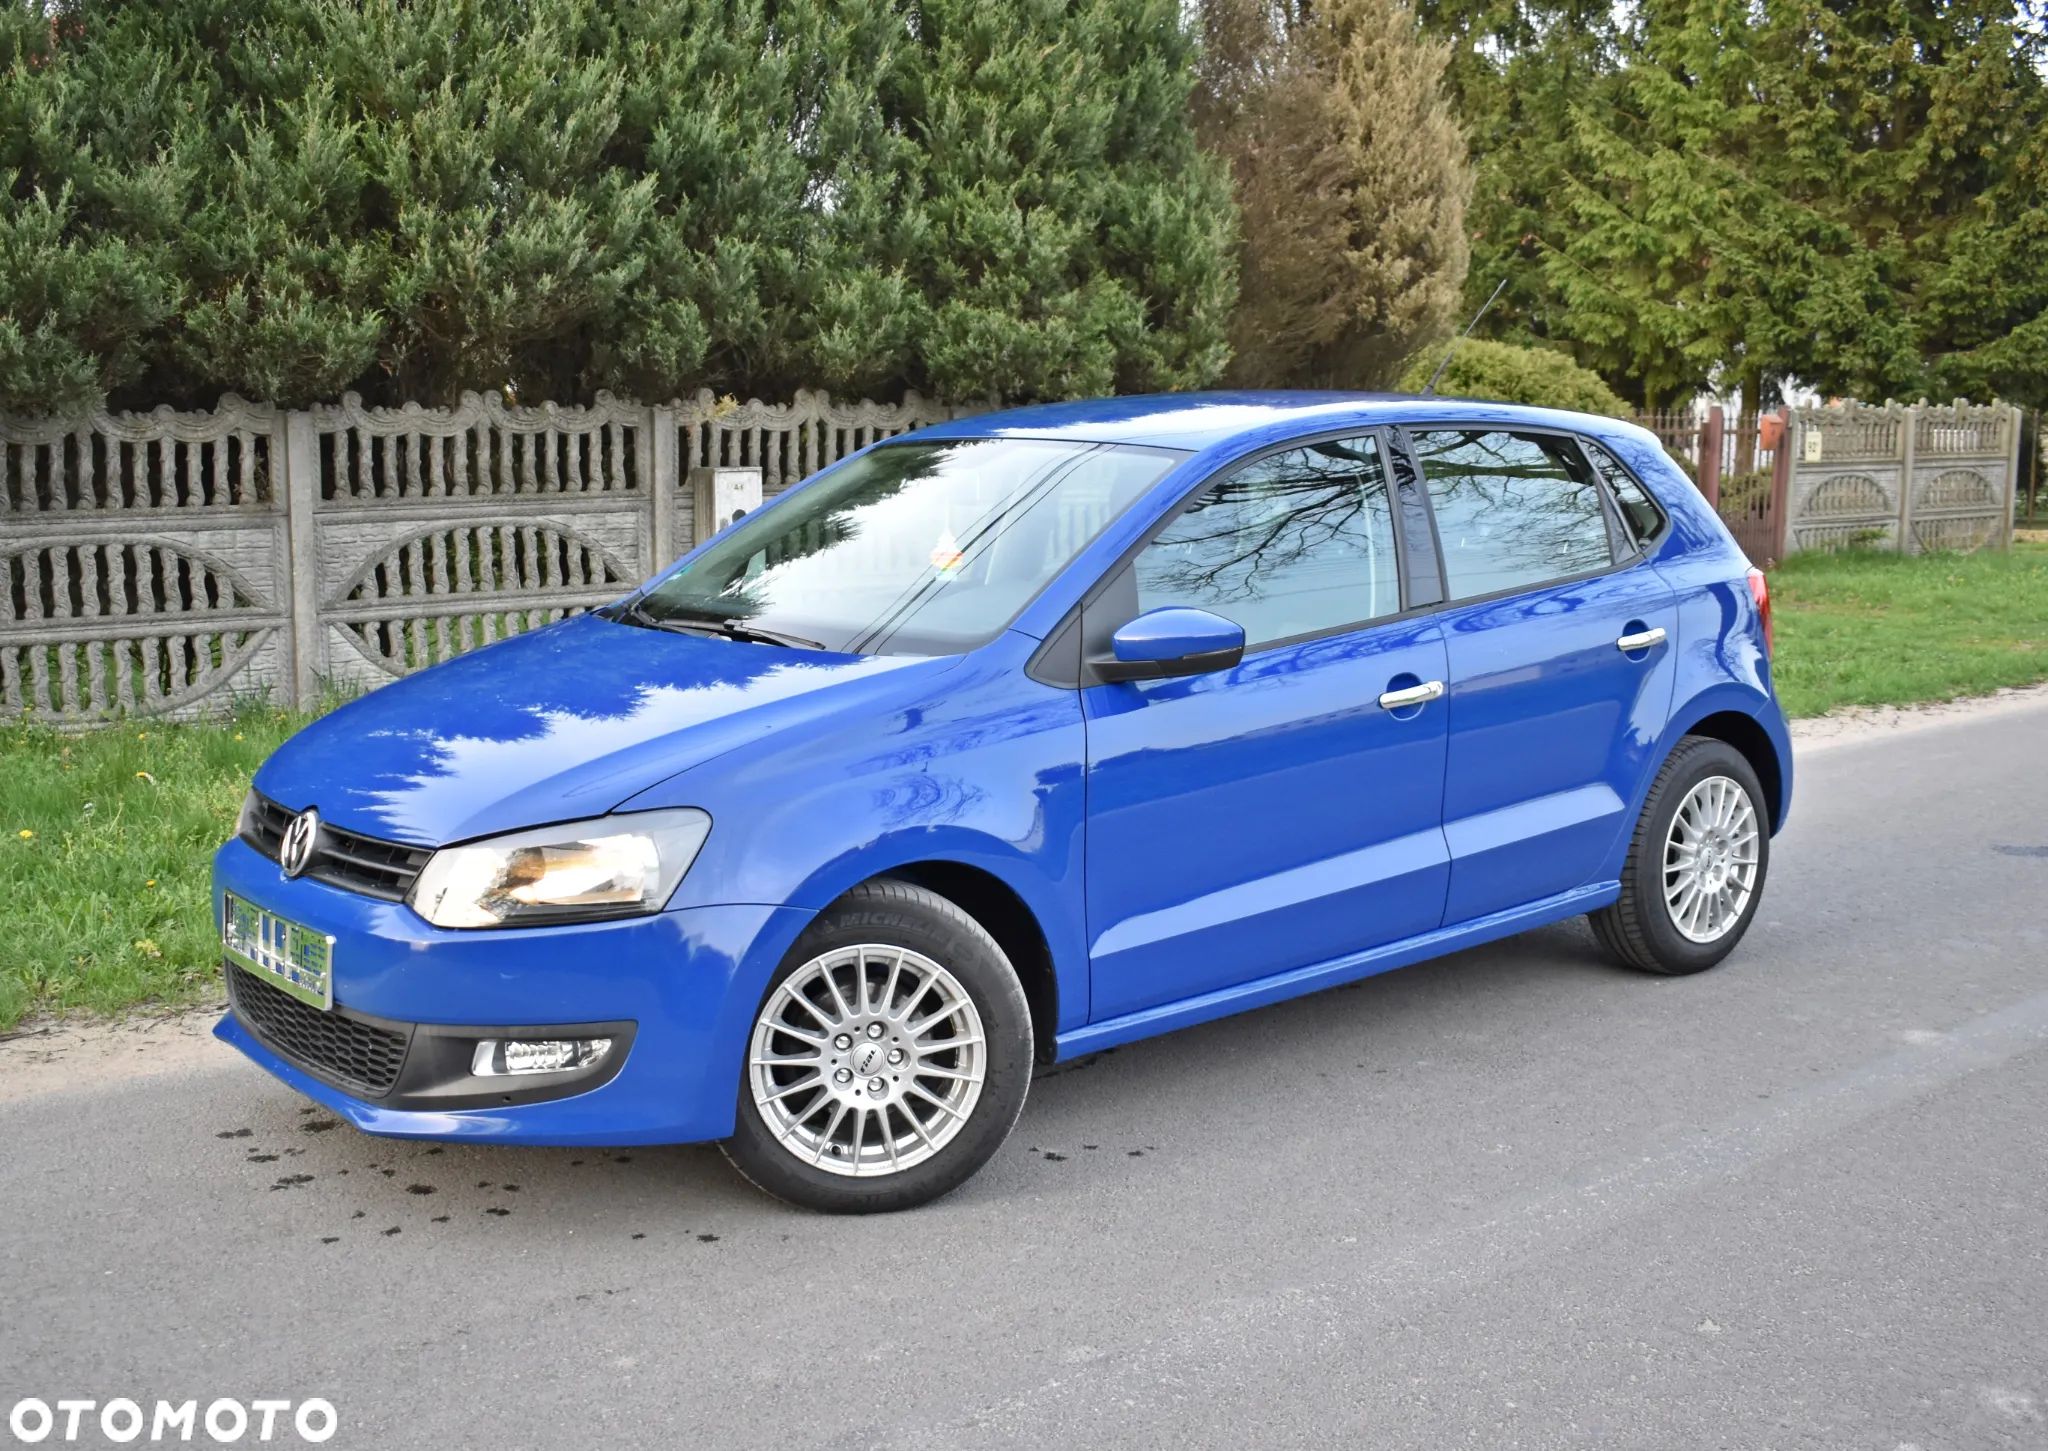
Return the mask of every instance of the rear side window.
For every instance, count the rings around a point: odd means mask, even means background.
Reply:
[[[1376,438],[1368,436],[1309,445],[1258,459],[1202,493],[1136,556],[1133,569],[1139,611],[1174,605],[1204,608],[1244,626],[1249,647],[1324,632],[1399,612],[1399,576],[1386,474]]]
[[[1560,437],[1498,430],[1431,430],[1415,433],[1415,447],[1434,514],[1451,599],[1467,599],[1540,584],[1601,569],[1613,563],[1613,544],[1598,483],[1571,442]]]
[[[1615,458],[1599,445],[1586,440],[1583,446],[1598,473],[1614,495],[1625,534],[1638,549],[1662,530],[1665,520],[1663,511],[1642,486]]]

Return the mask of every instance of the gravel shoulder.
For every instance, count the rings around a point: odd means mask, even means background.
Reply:
[[[0,1105],[53,1092],[96,1089],[120,1082],[199,1068],[228,1065],[237,1056],[210,1036],[222,1009],[216,1005],[173,1012],[131,1015],[109,1022],[78,1020],[25,1025],[0,1043]]]
[[[2048,708],[2048,684],[2021,688],[2003,689],[1991,695],[1908,706],[1851,707],[1792,722],[1790,731],[1798,751],[1853,743],[1962,722],[1980,720]]]

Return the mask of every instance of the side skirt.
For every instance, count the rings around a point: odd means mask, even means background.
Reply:
[[[1065,1060],[1354,981],[1595,910],[1617,900],[1620,889],[1617,880],[1577,888],[1518,907],[1361,952],[1085,1026],[1057,1036],[1054,1062]]]

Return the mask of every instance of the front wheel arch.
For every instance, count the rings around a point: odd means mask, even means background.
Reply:
[[[969,829],[948,829],[895,833],[825,863],[789,891],[789,900],[820,913],[868,883],[894,879],[923,887],[957,905],[999,942],[1026,988],[1041,1056],[1051,1052],[1057,1035],[1086,1023],[1089,1003],[1089,956],[1079,892],[1079,860],[1071,859],[1063,869],[1073,880],[1047,876],[1048,863],[1017,850],[1011,843]]]
[[[976,921],[998,943],[1021,981],[1031,1013],[1038,1062],[1051,1063],[1059,1027],[1060,986],[1047,936],[1031,907],[1005,880],[983,869],[947,859],[906,863],[873,880],[892,878],[912,883],[947,899]]]
[[[740,1065],[734,1132],[720,1147],[744,1177],[778,1199],[827,1212],[884,1212],[929,1202],[957,1187],[991,1157],[1010,1132],[1028,1092],[1034,1055],[1030,1011],[1021,984],[998,943],[959,907],[929,889],[883,877],[854,887],[817,916],[791,946],[750,1015],[749,1048]],[[960,1003],[913,1022],[917,1010],[932,1003],[914,975],[917,965],[952,987]],[[972,1074],[973,1094],[950,1109],[935,1095]],[[957,1120],[951,1136],[929,1132],[934,1122],[918,1099]],[[898,1165],[898,1148],[921,1142],[929,1152]],[[870,1126],[878,1126],[886,1158],[871,1151]],[[814,985],[820,970],[828,975],[828,992]],[[790,983],[814,984],[791,998]],[[827,1058],[858,1047],[858,1058]],[[800,1137],[815,1128],[815,1144]]]

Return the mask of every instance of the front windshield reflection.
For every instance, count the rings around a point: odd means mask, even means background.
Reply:
[[[991,640],[1059,570],[1178,459],[1171,451],[1055,440],[1003,438],[890,444],[851,461],[786,503],[743,522],[691,562],[644,593],[621,617],[630,622],[669,628],[756,634],[770,642],[854,653],[952,654]]]

